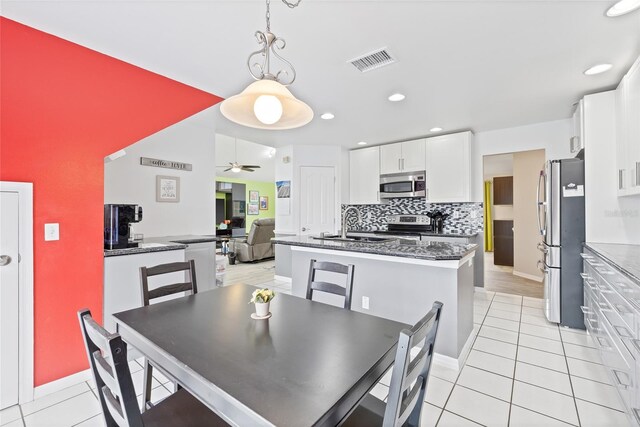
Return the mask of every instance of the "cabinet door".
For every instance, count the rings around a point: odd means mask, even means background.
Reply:
[[[380,164],[380,147],[372,147],[368,148],[350,151],[350,204],[374,204],[379,203],[379,186]]]
[[[185,258],[187,261],[194,260],[196,269],[196,275],[198,291],[200,292],[209,290],[215,288],[215,242],[204,242],[200,243],[192,243],[188,244],[185,253]]]
[[[622,196],[626,195],[629,184],[629,178],[630,174],[627,168],[628,158],[627,154],[628,140],[627,96],[628,76],[625,76],[616,90],[616,155],[616,179],[618,196]]]
[[[466,202],[470,200],[470,151],[471,131],[456,134],[446,135],[426,139],[426,166],[427,200],[431,202]]]
[[[629,194],[640,194],[640,60],[638,60],[631,69],[628,75],[626,91],[625,95],[626,101],[625,115],[627,128],[626,139],[626,149],[629,189]]]
[[[396,144],[389,144],[380,146],[380,174],[398,173],[402,171],[401,167],[402,149],[402,143],[398,143]]]
[[[411,172],[424,171],[426,167],[425,162],[426,143],[424,139],[402,142],[402,157],[401,164],[403,172]]]
[[[513,205],[513,176],[508,176],[504,177],[493,177],[493,201],[494,205]]]

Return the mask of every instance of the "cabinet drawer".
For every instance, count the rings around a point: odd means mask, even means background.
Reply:
[[[596,341],[600,347],[600,351],[605,367],[609,374],[613,384],[617,389],[621,399],[625,407],[631,409],[634,405],[635,398],[636,376],[635,362],[628,350],[621,340],[617,338],[616,334],[607,320],[603,318],[599,325],[602,333],[600,339]]]

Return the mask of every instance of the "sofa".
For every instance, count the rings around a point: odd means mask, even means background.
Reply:
[[[274,246],[270,239],[274,237],[275,222],[275,218],[261,218],[253,221],[250,231],[246,239],[239,239],[235,240],[235,251],[238,262],[250,262],[274,257]]]

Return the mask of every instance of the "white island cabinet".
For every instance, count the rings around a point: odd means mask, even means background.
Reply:
[[[616,91],[616,142],[618,178],[618,196],[640,195],[640,57],[623,78]]]
[[[349,152],[350,160],[350,204],[375,204],[380,203],[379,190],[380,160],[380,147],[376,147],[354,150]]]

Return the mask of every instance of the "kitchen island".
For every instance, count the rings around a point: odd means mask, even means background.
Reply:
[[[473,257],[478,247],[474,244],[458,244],[445,242],[419,241],[396,239],[374,242],[321,240],[308,236],[273,238],[274,244],[291,247],[292,279],[292,294],[305,298],[310,260],[328,261],[355,265],[352,297],[352,310],[361,312],[413,325],[429,311],[434,301],[438,300],[444,304],[435,350],[437,362],[457,369],[463,364],[472,342],[473,316]],[[341,298],[316,292],[315,299],[332,304],[341,305]],[[342,283],[343,279],[324,272],[318,272],[317,279]]]

